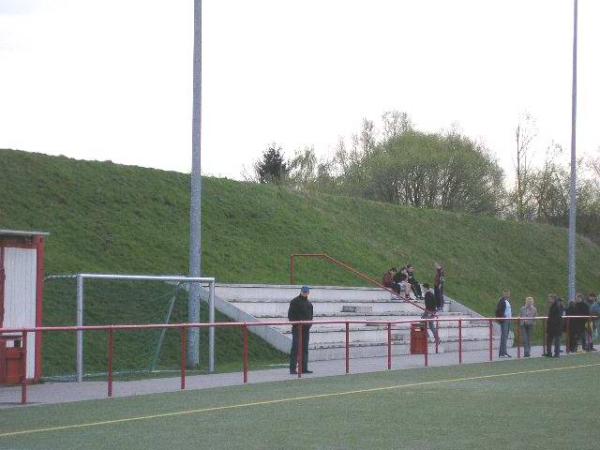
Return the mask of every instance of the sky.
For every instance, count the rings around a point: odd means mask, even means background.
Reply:
[[[312,145],[320,158],[330,158],[340,138],[348,139],[359,131],[364,117],[379,123],[384,111],[397,110],[407,112],[418,131],[442,132],[455,128],[488,148],[507,172],[514,170],[514,129],[527,113],[535,119],[536,136],[531,146],[538,164],[553,141],[570,152],[573,0],[203,0],[202,171],[205,175],[242,179],[271,142],[279,143],[288,157],[298,150]],[[185,172],[191,171],[193,0],[0,0],[0,147]],[[600,26],[600,0],[579,0],[578,155],[600,153]]]

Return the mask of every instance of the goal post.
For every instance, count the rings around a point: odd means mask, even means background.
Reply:
[[[77,326],[83,326],[90,323],[85,319],[86,293],[86,282],[93,280],[137,282],[160,282],[168,284],[175,284],[175,297],[178,290],[183,290],[180,285],[185,284],[188,295],[191,295],[191,285],[200,285],[201,291],[200,300],[208,304],[208,323],[215,323],[215,277],[194,277],[175,275],[149,275],[115,274],[81,273],[71,275],[57,275],[46,277],[50,279],[70,279],[76,282],[76,310],[75,321]],[[77,381],[82,382],[84,378],[84,331],[80,330],[76,332],[75,346],[76,350],[75,372]],[[215,372],[215,327],[208,327],[208,372]],[[163,337],[159,338],[155,355],[159,352]],[[161,323],[157,318],[149,319],[154,323]],[[189,328],[188,333],[188,341],[190,333],[197,330]],[[150,367],[155,366],[156,356],[150,365]],[[173,301],[172,294],[169,298]]]

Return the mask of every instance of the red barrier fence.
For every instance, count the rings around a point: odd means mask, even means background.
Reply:
[[[387,326],[387,370],[392,368],[392,326],[406,324],[421,324],[427,333],[429,322],[457,322],[459,334],[458,351],[458,363],[463,364],[462,334],[463,322],[489,322],[489,360],[493,361],[493,323],[505,321],[516,322],[520,325],[521,318],[502,319],[496,318],[436,318],[431,319],[384,321],[348,320],[344,321],[305,321],[291,322],[287,321],[259,322],[226,322],[209,324],[203,323],[126,325],[80,326],[19,328],[13,329],[0,329],[0,335],[19,333],[22,337],[22,345],[26,352],[28,333],[33,333],[36,338],[39,332],[59,332],[100,331],[108,333],[107,392],[108,397],[113,397],[113,361],[115,352],[114,345],[114,334],[118,331],[122,332],[155,329],[179,329],[181,334],[181,390],[186,388],[186,363],[187,329],[192,328],[215,328],[236,327],[241,329],[243,340],[243,382],[248,383],[249,363],[248,335],[249,327],[253,327],[296,324],[300,326],[298,360],[298,378],[302,377],[302,326],[309,325],[325,324],[330,325],[341,324],[345,325],[345,372],[350,374],[350,324],[358,324],[383,325]],[[29,381],[26,377],[27,369],[27,359],[25,358],[22,370],[21,383],[21,404],[27,403],[27,386]],[[585,319],[589,322],[597,318],[593,316],[566,316],[567,344],[567,354],[571,344],[569,340],[570,320],[575,319]],[[544,326],[543,330],[544,346],[546,350],[546,317],[527,318],[542,321]],[[424,365],[429,366],[429,351],[426,339],[424,351]],[[520,345],[520,330],[515,333],[518,352],[517,358],[521,358]]]

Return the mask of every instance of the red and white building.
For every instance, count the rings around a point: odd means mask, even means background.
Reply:
[[[49,234],[44,232],[7,230],[0,229],[0,329],[42,327],[43,303],[45,238]],[[21,377],[23,354],[23,344],[21,336],[4,332],[0,338],[0,384],[19,382]],[[42,376],[42,333],[29,333],[27,337],[26,350],[26,378],[36,383]]]

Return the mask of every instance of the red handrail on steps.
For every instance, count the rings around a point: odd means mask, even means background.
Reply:
[[[401,301],[407,302],[424,311],[425,308],[409,299],[401,296],[391,289],[386,287],[374,279],[363,273],[355,269],[349,265],[334,258],[325,253],[309,253],[305,254],[292,254],[290,257],[290,284],[295,285],[295,257],[306,257],[323,259],[349,272],[375,286],[387,291]]]

